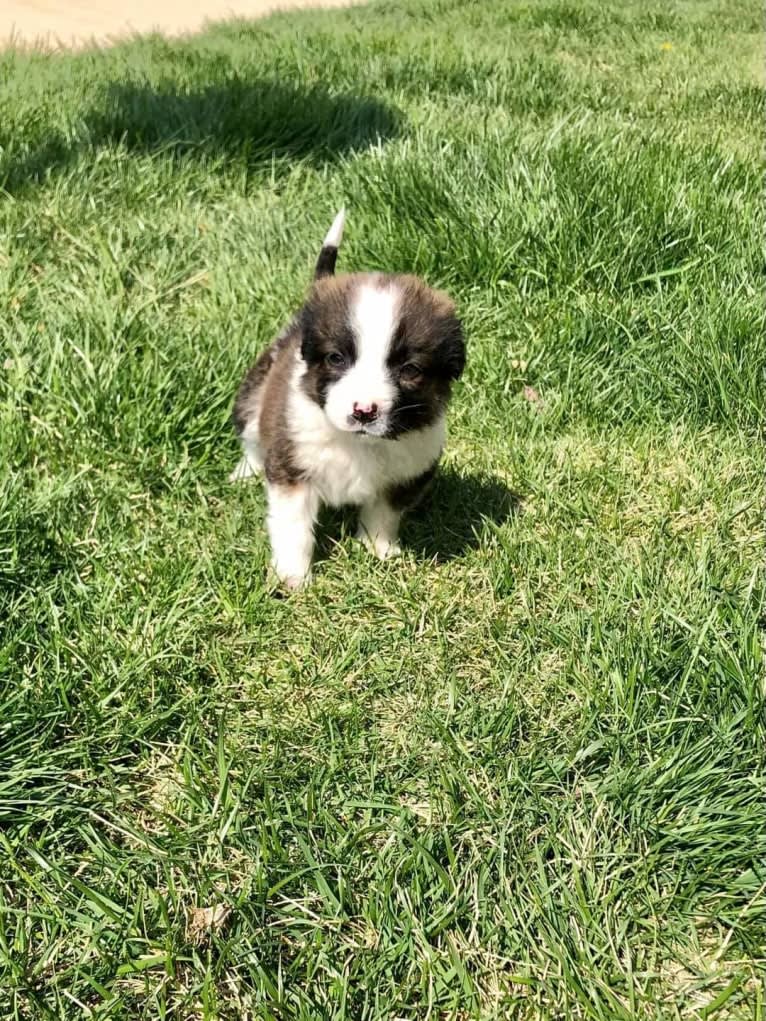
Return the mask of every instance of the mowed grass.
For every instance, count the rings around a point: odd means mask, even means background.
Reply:
[[[137,40],[100,53],[0,55],[0,337],[0,615],[0,1013],[3,1018],[196,1019],[764,1019],[766,790],[764,779],[762,424],[765,350],[760,251],[762,152],[761,9],[753,2],[596,3],[439,0],[223,24],[187,41]],[[403,560],[379,565],[359,549],[342,514],[323,519],[315,584],[292,599],[275,599],[268,585],[262,485],[227,485],[238,450],[227,419],[240,375],[300,302],[320,240],[341,203],[350,211],[341,267],[413,271],[453,293],[465,323],[470,359],[450,413],[451,437],[434,497],[408,521]]]

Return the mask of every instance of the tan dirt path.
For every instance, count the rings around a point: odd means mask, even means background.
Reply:
[[[0,45],[38,46],[46,48],[79,47],[95,42],[103,46],[125,36],[157,30],[172,36],[198,31],[207,22],[233,17],[253,18],[278,10],[286,10],[304,7],[330,7],[347,5],[350,0],[121,0],[4,0],[0,0]]]

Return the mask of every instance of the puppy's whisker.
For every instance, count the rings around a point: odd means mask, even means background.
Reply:
[[[426,407],[426,406],[423,402],[402,406],[395,409],[395,415],[405,411],[420,409]]]

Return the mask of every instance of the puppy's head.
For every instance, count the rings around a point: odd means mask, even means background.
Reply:
[[[461,375],[466,357],[461,326],[449,297],[432,290],[416,277],[369,274],[356,274],[343,277],[326,277],[316,282],[301,314],[302,341],[301,354],[306,366],[302,384],[307,395],[322,407],[328,419],[338,430],[391,439],[430,424],[443,413],[449,398],[452,382]]]

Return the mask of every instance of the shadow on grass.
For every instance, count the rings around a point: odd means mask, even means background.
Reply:
[[[11,192],[41,181],[51,172],[60,172],[83,154],[106,144],[123,145],[132,153],[154,154],[169,153],[180,158],[206,159],[212,168],[235,163],[252,172],[265,168],[278,172],[296,160],[319,166],[349,152],[397,135],[403,126],[400,112],[374,98],[334,93],[319,85],[304,88],[272,80],[247,81],[233,77],[222,83],[188,90],[171,81],[158,84],[111,84],[100,102],[85,116],[74,138],[42,129],[37,146],[31,140],[19,156],[0,161],[0,187]]]
[[[482,543],[482,527],[487,523],[499,526],[519,510],[521,501],[519,495],[513,492],[497,477],[486,475],[463,474],[445,467],[439,471],[434,482],[420,504],[405,515],[402,526],[402,545],[420,558],[431,561],[444,562],[459,558]],[[323,508],[317,530],[316,563],[331,558],[337,542],[355,534],[358,517],[358,508],[329,509]]]
[[[500,525],[518,511],[521,499],[498,478],[491,475],[465,474],[446,468],[439,471],[433,484],[420,505],[409,512],[403,522],[402,537],[404,545],[426,559],[442,562],[458,558],[480,545],[482,540],[481,533],[485,523]]]

